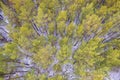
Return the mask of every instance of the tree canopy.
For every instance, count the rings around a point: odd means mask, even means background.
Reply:
[[[0,0],[0,6],[5,16],[9,23],[6,25],[9,31],[9,35],[13,41],[7,43],[2,47],[0,47],[0,80],[7,78],[10,80],[16,80],[20,79],[31,80],[104,80],[107,76],[108,72],[111,68],[120,66],[120,0]],[[24,58],[27,58],[27,64],[24,60]],[[25,69],[17,69],[22,66]]]

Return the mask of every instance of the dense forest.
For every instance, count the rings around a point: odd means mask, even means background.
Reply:
[[[0,16],[0,44],[3,43],[0,47],[0,80],[110,80],[108,76],[108,72],[114,67],[120,67],[120,0],[0,0],[0,12],[4,14]],[[8,30],[6,34],[4,29]]]

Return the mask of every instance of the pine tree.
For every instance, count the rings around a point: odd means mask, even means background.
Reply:
[[[0,1],[1,8],[9,22],[7,26],[10,32],[9,35],[12,39],[12,42],[8,43],[4,46],[0,48],[0,74],[5,75],[10,74],[14,74],[18,71],[14,71],[19,67],[15,63],[20,63],[20,66],[26,67],[26,64],[30,68],[23,77],[24,79],[29,80],[64,80],[68,79],[68,74],[70,73],[65,73],[63,69],[63,65],[70,63],[74,68],[73,74],[78,77],[74,78],[77,80],[103,80],[107,76],[107,72],[113,67],[120,66],[120,42],[119,38],[120,32],[119,25],[120,27],[120,10],[119,12],[120,6],[120,0],[8,0],[7,4]],[[22,62],[18,62],[24,58],[24,57],[28,57],[32,60],[30,64],[34,66],[31,66]],[[21,78],[21,76],[17,75],[11,79]],[[50,77],[51,72],[55,73]],[[22,70],[21,73],[22,75]]]

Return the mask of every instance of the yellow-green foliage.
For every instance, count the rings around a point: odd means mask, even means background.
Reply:
[[[67,80],[67,76],[62,74],[62,66],[66,63],[71,63],[74,67],[74,74],[78,76],[78,80],[103,80],[107,74],[105,73],[115,66],[120,66],[120,40],[118,39],[119,35],[115,37],[111,36],[111,35],[106,38],[105,37],[107,34],[120,33],[120,28],[119,30],[120,22],[120,0],[9,0],[6,4],[0,1],[0,6],[5,15],[9,22],[7,26],[10,32],[9,34],[12,39],[12,42],[7,43],[2,47],[0,47],[0,72],[4,72],[8,71],[7,59],[13,62],[14,67],[15,66],[14,61],[21,59],[24,56],[19,56],[23,53],[30,55],[31,60],[33,60],[34,65],[31,69],[32,73],[27,73],[24,80]],[[55,75],[51,77],[48,76],[49,72],[49,68],[55,72]],[[47,72],[41,73],[37,73],[39,67]],[[19,48],[23,49],[22,53]],[[56,59],[58,63],[54,63]],[[104,41],[107,40],[109,41]]]

